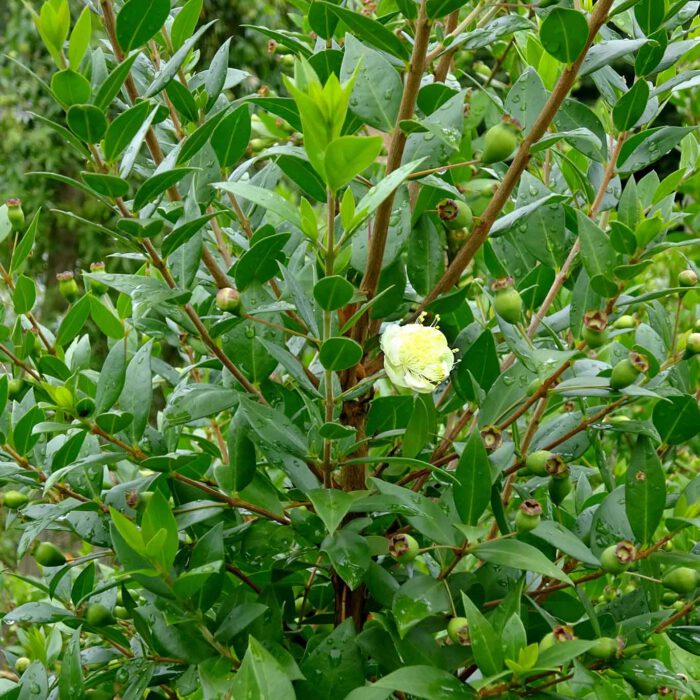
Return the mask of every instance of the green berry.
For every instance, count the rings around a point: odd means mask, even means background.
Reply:
[[[14,399],[19,396],[22,390],[24,385],[24,380],[17,378],[11,378],[8,383],[8,396],[10,399]]]
[[[129,611],[125,607],[117,605],[114,609],[114,616],[118,619],[129,619],[130,617]]]
[[[631,315],[621,315],[616,319],[612,325],[614,329],[631,329],[636,326],[636,322],[635,318]]]
[[[40,542],[36,547],[33,553],[33,556],[36,562],[42,566],[51,567],[55,567],[60,566],[66,563],[66,558],[62,552],[51,542]]]
[[[28,502],[28,497],[25,493],[15,490],[10,490],[5,492],[3,498],[3,505],[10,510],[15,510],[20,508]]]
[[[672,591],[682,595],[692,593],[700,584],[700,571],[686,567],[678,567],[671,570],[664,575],[662,581],[664,586]]]
[[[607,315],[604,311],[593,310],[587,312],[584,316],[583,321],[582,338],[590,348],[595,349],[604,345],[607,340],[607,333],[606,329],[607,323]]]
[[[92,292],[97,295],[103,295],[108,291],[108,287],[103,283],[92,278],[89,281],[89,287]],[[105,274],[105,263],[101,261],[97,261],[90,264],[90,272],[94,275]]]
[[[700,354],[700,332],[695,332],[690,334],[687,338],[686,342],[685,357],[688,358]]]
[[[513,279],[509,277],[507,278],[500,278],[493,283],[492,288],[495,293],[493,303],[495,312],[508,323],[514,324],[521,320],[523,305],[522,299],[519,293],[513,286]]]
[[[679,273],[678,280],[678,285],[687,288],[696,286],[698,283],[698,275],[694,270],[690,269],[686,269]]]
[[[240,296],[237,290],[229,287],[225,288],[219,289],[216,295],[216,305],[221,310],[236,314],[240,314],[241,307]]]
[[[545,467],[546,462],[553,456],[553,453],[547,450],[540,450],[529,454],[526,459],[525,465],[528,472],[534,475],[541,476],[547,476],[548,474]]]
[[[419,552],[419,545],[415,538],[410,535],[402,533],[394,534],[389,543],[389,551],[392,557],[400,563],[409,563],[415,559]]]
[[[22,656],[17,658],[14,664],[14,667],[18,674],[23,674],[31,664],[31,660],[26,656]]]
[[[469,631],[468,620],[464,617],[453,617],[449,622],[447,626],[447,633],[450,640],[454,643],[463,646],[469,645],[471,642]]]
[[[620,574],[627,570],[631,565],[636,557],[636,549],[632,543],[627,541],[622,541],[606,548],[602,553],[600,558],[601,562],[601,568],[608,573],[615,574]]]
[[[517,147],[518,141],[516,133],[513,128],[505,124],[501,123],[490,128],[486,133],[484,137],[484,148],[480,158],[481,162],[485,164],[491,164],[503,161],[510,157]]]
[[[567,476],[563,478],[558,478],[552,477],[549,482],[548,489],[551,501],[556,505],[560,505],[564,500],[571,490],[571,483],[570,478]]]
[[[613,369],[610,381],[610,385],[612,389],[617,391],[633,384],[641,373],[645,373],[649,367],[647,359],[639,353],[631,352],[628,357],[618,362]]]
[[[518,533],[528,532],[535,529],[539,524],[541,520],[542,508],[539,502],[533,499],[527,499],[521,503],[515,518],[515,525]]]
[[[109,610],[103,605],[98,603],[94,603],[89,605],[85,613],[85,619],[87,623],[95,627],[104,626],[114,623],[114,618]]]
[[[17,198],[11,198],[6,201],[8,219],[14,231],[19,231],[23,229],[25,224],[25,216],[22,207],[21,199]]]
[[[588,650],[588,653],[595,658],[600,659],[609,659],[615,656],[619,653],[619,647],[618,640],[610,637],[602,637],[597,639],[595,645]]]
[[[448,198],[440,201],[437,205],[437,212],[439,217],[445,226],[450,230],[467,229],[471,227],[473,220],[473,215],[469,205],[463,201]]]
[[[66,300],[71,303],[77,299],[79,293],[79,289],[76,281],[75,281],[73,272],[69,271],[56,274],[56,278],[58,282],[59,291]]]

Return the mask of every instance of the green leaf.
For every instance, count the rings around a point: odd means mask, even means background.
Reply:
[[[301,224],[298,209],[277,193],[258,186],[240,182],[220,182],[214,183],[214,187],[223,191],[230,192],[272,212],[284,220],[289,222],[300,228]]]
[[[473,552],[476,557],[485,561],[495,564],[538,573],[571,585],[571,579],[539,550],[534,547],[523,542],[512,540],[496,540],[482,543],[474,547]]]
[[[70,69],[66,69],[53,74],[51,81],[51,90],[64,107],[68,107],[72,105],[87,103],[91,95],[91,87],[89,81],[79,73]]]
[[[660,401],[654,406],[652,420],[664,443],[672,445],[678,445],[688,441],[700,432],[700,408],[696,399],[692,395],[668,396],[666,401]]]
[[[558,549],[581,562],[594,567],[599,567],[599,561],[585,544],[574,534],[563,525],[553,520],[542,520],[537,527],[533,530],[531,534],[546,543]]]
[[[352,506],[357,500],[365,497],[367,492],[354,492],[350,493],[336,489],[316,489],[306,493],[313,505],[314,509],[323,522],[329,534],[333,534],[347,514]]]
[[[106,132],[104,146],[104,156],[107,161],[115,161],[138,132],[140,128],[146,119],[153,105],[146,101],[141,101],[115,118],[110,124]]]
[[[132,66],[139,54],[134,53],[116,66],[108,75],[103,82],[98,91],[94,102],[95,106],[104,111],[108,108],[121,89],[130,71]]]
[[[83,678],[80,653],[80,629],[75,629],[73,633],[63,656],[58,684],[58,694],[59,700],[74,700],[83,696]]]
[[[225,83],[226,79],[229,61],[229,56],[231,37],[221,45],[215,54],[206,73],[204,80],[204,86],[208,96],[205,111],[209,111],[215,103],[221,93]]]
[[[188,241],[201,230],[203,226],[213,218],[221,214],[213,211],[213,213],[209,213],[186,222],[171,231],[164,241],[161,250],[163,257],[167,257]]]
[[[89,46],[91,31],[91,15],[89,7],[84,7],[75,24],[70,38],[68,51],[69,67],[74,70],[78,69],[83,58]]]
[[[116,37],[123,51],[128,52],[143,45],[151,39],[159,32],[170,12],[170,0],[129,0],[118,13],[116,21]]]
[[[276,449],[285,451],[293,455],[303,458],[308,454],[308,447],[305,437],[297,427],[285,416],[272,408],[258,404],[242,396],[240,403],[240,408],[248,419],[251,429],[265,444]]]
[[[98,415],[112,408],[121,394],[125,380],[126,362],[126,348],[124,342],[116,342],[110,350],[103,363],[96,389],[95,400],[95,414]]]
[[[240,667],[236,673],[230,688],[231,694],[236,697],[247,698],[274,698],[278,700],[296,700],[296,695],[291,682],[276,658],[259,643],[255,638],[251,636],[248,643],[248,647]]]
[[[127,146],[120,163],[119,172],[119,177],[126,178],[130,175],[146,136],[159,109],[159,107],[155,106],[139,128]]]
[[[87,295],[81,298],[72,306],[64,317],[59,327],[56,339],[56,346],[64,347],[73,340],[80,331],[85,323],[90,313],[90,297]]]
[[[21,275],[17,280],[15,284],[15,288],[12,295],[14,309],[16,314],[25,314],[31,311],[36,301],[36,287],[34,281],[25,275]]]
[[[321,550],[327,554],[334,569],[351,590],[355,590],[362,582],[371,562],[370,550],[366,539],[360,535],[350,530],[339,530],[325,538],[321,544]]]
[[[226,114],[226,110],[222,109],[211,117],[195,130],[185,141],[177,157],[177,164],[186,162],[202,149],[210,139],[214,131],[221,122]]]
[[[89,295],[92,320],[104,335],[113,339],[120,339],[124,337],[125,332],[124,327],[118,317],[98,298],[91,294]]]
[[[155,174],[146,180],[136,192],[133,203],[133,209],[137,211],[153,201],[191,172],[194,168],[184,167],[180,167]]]
[[[455,474],[460,484],[454,488],[454,495],[457,512],[465,525],[476,525],[479,518],[490,502],[491,491],[490,487],[491,477],[488,455],[478,432],[473,431],[460,457]]]
[[[94,191],[111,198],[116,198],[125,196],[129,190],[129,183],[121,178],[111,175],[100,173],[94,173],[83,170],[80,174],[84,182]]]
[[[426,13],[429,18],[434,19],[438,19],[464,6],[464,0],[427,0],[426,5]]]
[[[638,50],[648,42],[648,39],[613,39],[615,40],[602,41],[592,46],[587,53],[579,72],[579,77],[584,77],[599,70],[604,67],[610,65],[621,57]]]
[[[649,438],[640,435],[634,448],[626,474],[625,491],[625,501],[627,517],[633,532],[640,543],[647,545],[653,541],[654,534],[661,521],[666,502],[666,492],[665,475],[658,456]]]
[[[613,270],[617,263],[617,256],[611,244],[609,239],[601,229],[583,213],[576,211],[577,215],[582,262],[591,280],[597,275],[601,275],[605,278],[611,278]]]
[[[321,37],[325,39],[331,39],[339,21],[338,17],[328,8],[326,4],[319,2],[312,2],[308,11],[308,17],[309,27]]]
[[[692,127],[667,126],[646,130],[635,135],[626,141],[621,150],[618,160],[618,169],[621,175],[632,173],[647,167],[665,155],[679,144],[686,135],[692,131]]]
[[[208,416],[230,409],[238,403],[238,394],[235,390],[212,384],[188,384],[180,387],[170,395],[164,414],[168,424],[172,426],[196,421]]]
[[[444,272],[444,245],[439,231],[431,218],[422,215],[411,231],[408,241],[407,272],[410,281],[415,290],[420,294],[425,295],[434,287]]]
[[[446,612],[450,607],[450,600],[445,583],[436,579],[417,572],[413,577],[406,581],[394,594],[392,604],[392,610],[400,637],[404,639],[410,630],[430,616]]]
[[[540,39],[543,47],[551,56],[564,63],[572,63],[579,57],[586,45],[588,34],[588,22],[583,14],[575,10],[555,7],[546,17],[542,23],[540,30]]]
[[[325,369],[335,371],[339,371],[353,367],[362,359],[363,351],[361,346],[355,341],[349,338],[343,337],[333,337],[325,341],[321,347],[319,354],[319,360]]]
[[[324,167],[330,189],[335,192],[361,173],[373,163],[381,150],[384,142],[380,136],[371,137],[353,136],[341,136],[330,143],[325,151],[324,162]]]
[[[168,97],[177,111],[186,119],[191,122],[196,123],[199,118],[199,109],[191,91],[177,80],[171,80],[167,85],[165,89]]]
[[[119,399],[119,404],[122,410],[132,414],[134,418],[130,427],[131,436],[134,442],[138,442],[145,430],[150,413],[153,394],[151,371],[151,350],[153,341],[149,340],[146,344],[142,345],[133,356],[126,369],[124,386]]]
[[[634,540],[634,536],[627,518],[625,502],[625,486],[619,486],[607,495],[595,511],[592,522],[590,544],[591,549],[596,556],[600,556],[603,550],[610,545],[615,544],[623,540]]]
[[[235,164],[245,153],[251,135],[251,121],[248,106],[244,104],[229,114],[221,121],[212,134],[211,143],[213,149],[222,168],[228,168]]]
[[[313,293],[314,297],[323,310],[333,311],[342,307],[348,304],[354,295],[354,286],[343,277],[336,275],[320,279],[314,287]]]
[[[99,142],[104,135],[107,129],[107,122],[105,117],[101,110],[92,105],[84,105],[74,105],[69,108],[66,115],[66,121],[71,130],[83,141],[87,143],[92,144]]]
[[[634,15],[640,27],[646,36],[651,36],[661,26],[665,15],[665,0],[638,0],[634,6]]]
[[[449,698],[453,700],[459,700],[476,697],[474,693],[467,684],[461,682],[453,675],[442,669],[426,665],[411,665],[399,669],[381,678],[372,685],[374,687],[401,692],[427,700],[436,700],[440,698]],[[360,694],[356,699],[351,700],[364,700]]]
[[[203,0],[187,0],[174,19],[171,30],[171,40],[174,50],[179,49],[182,45],[193,33],[202,11]]]
[[[142,534],[144,541],[148,542],[157,536],[163,537],[159,548],[157,557],[167,571],[172,564],[178,551],[178,529],[176,521],[168,502],[160,490],[156,490],[148,502],[141,521]],[[164,537],[159,535],[161,531],[165,533]]]
[[[389,29],[379,22],[355,11],[334,5],[329,2],[317,2],[318,5],[323,5],[330,12],[336,15],[356,37],[362,37],[362,40],[403,60],[407,60],[409,56],[409,51],[406,43],[402,41]]]
[[[649,97],[650,90],[647,81],[641,79],[636,81],[632,88],[621,97],[613,109],[613,121],[615,125],[620,132],[631,129],[638,121],[645,111]]]
[[[474,658],[484,677],[495,675],[502,670],[504,663],[502,648],[498,636],[490,623],[466,594],[462,592],[462,601],[468,623],[469,631]]]
[[[21,269],[23,265],[30,255],[32,251],[36,237],[40,212],[38,208],[31,221],[29,226],[12,253],[9,271],[13,273]]]
[[[240,258],[234,270],[234,275],[238,289],[243,290],[254,282],[264,283],[280,272],[278,263],[285,259],[283,249],[291,235],[287,233],[273,234],[262,238],[253,244]]]

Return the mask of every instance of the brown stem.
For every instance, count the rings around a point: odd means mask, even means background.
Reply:
[[[231,573],[242,581],[258,594],[263,590],[243,572],[232,564],[227,562],[226,565],[226,569]]]
[[[453,53],[449,52],[445,52],[441,57],[434,72],[434,82],[444,82],[449,71],[452,61]],[[446,19],[445,26],[446,34],[454,31],[457,26],[459,15],[459,8],[449,14]]]
[[[459,281],[462,274],[487,238],[496,219],[508,201],[530,159],[530,149],[546,132],[564,100],[569,93],[576,79],[582,63],[600,28],[605,22],[613,0],[598,0],[589,21],[589,32],[585,47],[576,61],[565,68],[548,100],[534,124],[522,142],[505,176],[472,234],[459,251],[442,277],[428,294],[413,315],[415,319],[428,304]]]
[[[32,377],[37,381],[41,381],[41,376],[31,367],[13,353],[4,344],[0,343],[0,351],[10,359],[12,363],[22,368],[22,370]]]

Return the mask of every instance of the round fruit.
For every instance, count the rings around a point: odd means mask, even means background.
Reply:
[[[72,303],[77,298],[79,291],[78,285],[74,278],[73,272],[69,271],[56,274],[56,278],[58,282],[59,291],[67,301]]]
[[[547,476],[548,474],[545,467],[546,462],[553,456],[553,453],[547,450],[540,450],[529,454],[526,459],[525,466],[529,473],[539,476]]]
[[[522,299],[519,293],[513,286],[513,279],[509,277],[497,279],[491,286],[495,294],[493,302],[494,309],[499,316],[509,323],[514,324],[518,322],[521,318],[523,305]]]
[[[105,626],[114,623],[114,618],[109,610],[103,605],[98,603],[94,603],[89,605],[86,611],[85,616],[87,623],[93,626]]]
[[[8,383],[8,396],[10,399],[14,399],[21,393],[24,383],[22,379],[16,378],[11,378]]]
[[[613,390],[619,390],[628,386],[634,383],[639,375],[646,372],[649,368],[648,361],[644,356],[638,353],[631,352],[627,358],[618,362],[613,369],[610,381],[610,385]]]
[[[17,198],[11,198],[6,201],[8,219],[14,231],[18,231],[24,228],[25,220],[25,216],[22,207],[21,199]]]
[[[686,269],[679,273],[678,280],[679,286],[684,287],[695,287],[698,283],[698,275],[694,270],[690,269]]]
[[[635,318],[631,315],[622,315],[616,319],[613,324],[613,328],[618,329],[631,329],[636,326],[636,322]]]
[[[467,228],[471,227],[473,220],[473,215],[469,205],[462,201],[448,198],[440,201],[436,207],[439,218],[448,229],[454,230]]]
[[[454,617],[449,622],[447,626],[447,633],[450,640],[454,643],[463,646],[469,645],[471,641],[469,633],[468,620],[464,617]]]
[[[678,567],[671,570],[664,575],[662,581],[665,587],[679,594],[688,594],[693,592],[700,584],[700,571],[695,570],[688,567]]]
[[[37,563],[43,566],[50,567],[56,567],[65,564],[66,559],[63,553],[51,542],[40,542],[36,547],[33,553],[33,556]]]
[[[562,478],[552,477],[549,482],[548,488],[551,501],[556,505],[560,505],[569,493],[571,490],[571,483],[570,478],[567,476]]]
[[[27,503],[29,499],[26,494],[16,490],[10,490],[4,493],[3,502],[6,508],[13,510],[19,509]]]
[[[15,670],[20,674],[24,673],[31,664],[31,660],[26,656],[22,656],[17,658],[14,665]]]
[[[233,313],[239,313],[241,305],[239,291],[229,287],[225,288],[219,289],[216,295],[216,304],[219,309],[223,311],[227,311]]]
[[[595,645],[588,650],[588,653],[595,658],[600,659],[609,659],[617,655],[619,650],[618,640],[608,637],[602,637],[597,639]]]
[[[686,357],[689,357],[700,354],[700,332],[694,332],[689,335],[686,341],[686,348],[685,353]]]
[[[124,620],[125,619],[129,619],[130,615],[128,610],[125,607],[117,605],[114,609],[114,616],[118,619]]]
[[[539,502],[533,499],[527,499],[521,503],[515,518],[515,525],[518,533],[528,532],[534,529],[539,525],[541,518],[542,508]]]
[[[484,148],[480,158],[481,162],[485,164],[490,164],[503,161],[510,157],[515,150],[518,142],[516,132],[511,126],[501,123],[490,128],[486,133],[484,137]]]
[[[603,311],[594,310],[586,312],[584,316],[583,321],[582,338],[590,348],[594,349],[603,346],[607,340],[607,314]]]
[[[90,290],[97,295],[104,295],[108,290],[108,286],[92,277],[89,281]],[[97,261],[90,264],[90,272],[94,275],[105,274],[105,263],[101,261]]]
[[[399,563],[407,563],[413,561],[419,553],[419,545],[415,538],[410,535],[402,533],[394,534],[389,543],[389,552]]]
[[[600,556],[601,568],[605,571],[612,574],[620,574],[627,570],[631,565],[636,557],[636,549],[632,543],[627,541],[622,541],[605,549]]]

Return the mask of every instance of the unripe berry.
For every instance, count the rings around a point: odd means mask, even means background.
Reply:
[[[25,493],[15,490],[10,490],[5,492],[2,496],[4,506],[10,510],[15,510],[20,508],[28,502],[28,497]]]
[[[25,222],[25,216],[22,207],[21,199],[17,198],[11,198],[6,201],[8,219],[14,231],[18,231],[24,228]]]
[[[22,656],[17,658],[15,662],[14,667],[18,674],[23,674],[31,664],[31,660],[26,656]]]
[[[571,490],[571,479],[567,476],[560,478],[550,478],[548,489],[551,501],[556,505],[560,505],[569,493]]]
[[[694,270],[690,269],[686,269],[679,273],[678,278],[678,284],[679,286],[688,288],[696,286],[698,283],[698,275]]]
[[[468,620],[464,617],[453,617],[449,622],[447,626],[447,633],[450,640],[454,643],[463,646],[469,645],[471,641],[469,633]]]
[[[515,518],[515,525],[518,533],[522,533],[530,531],[534,529],[539,525],[541,518],[542,508],[539,502],[533,499],[527,499],[521,503]]]
[[[76,281],[75,281],[73,272],[69,271],[56,274],[56,278],[58,282],[59,291],[66,300],[71,303],[76,299],[79,293],[79,289]]]
[[[130,615],[129,616],[129,611],[125,607],[117,605],[114,609],[114,616],[118,619],[129,619]]]
[[[583,318],[582,338],[591,349],[600,348],[607,340],[607,333],[606,329],[607,323],[607,314],[603,311],[594,310],[586,312]]]
[[[43,566],[50,567],[56,567],[65,564],[66,559],[63,553],[51,542],[40,542],[33,551],[33,556],[37,563]]]
[[[486,133],[484,137],[484,148],[479,160],[484,164],[490,164],[503,161],[510,157],[517,147],[518,141],[515,130],[511,126],[501,123],[490,128]]]
[[[16,378],[11,378],[8,383],[8,396],[10,399],[14,399],[21,393],[24,383],[22,379]]]
[[[523,305],[522,299],[519,293],[513,286],[513,279],[509,277],[497,279],[491,286],[495,294],[493,302],[494,309],[499,316],[509,323],[514,324],[518,322],[521,318]]]
[[[678,567],[671,570],[664,575],[662,581],[665,587],[679,594],[683,595],[691,593],[700,585],[700,572],[688,567]]]
[[[413,561],[419,553],[419,543],[409,534],[399,533],[392,536],[389,543],[389,552],[393,558],[400,563],[407,563]]]
[[[612,325],[613,329],[631,329],[636,326],[636,322],[635,318],[631,315],[622,315],[616,319]]]
[[[104,605],[97,603],[93,603],[88,606],[85,615],[85,619],[87,623],[93,626],[105,626],[113,623],[114,619],[111,613]]]
[[[240,295],[237,290],[229,287],[219,289],[216,295],[216,305],[220,310],[229,312],[235,314],[239,314],[241,309]]]
[[[529,454],[526,459],[525,465],[528,472],[534,475],[541,476],[547,476],[548,473],[545,467],[547,460],[554,456],[553,453],[547,450],[540,450]]]
[[[106,293],[108,289],[107,285],[92,278],[89,281],[90,290],[97,295],[102,295]],[[105,263],[101,261],[97,261],[90,264],[90,272],[95,275],[104,274],[105,272]]]
[[[445,226],[451,230],[470,228],[473,221],[473,217],[471,209],[464,201],[446,198],[440,201],[437,205],[437,212],[439,217]]]
[[[689,335],[686,341],[685,356],[687,358],[700,354],[700,332],[694,332]]]
[[[639,375],[648,371],[649,367],[648,360],[642,355],[632,351],[627,358],[618,362],[613,369],[610,381],[611,390],[619,390],[628,386],[634,383]]]
[[[618,543],[610,546],[603,551],[600,558],[601,562],[601,568],[608,573],[615,574],[620,574],[627,570],[635,560],[637,554],[636,549],[632,543],[628,541],[622,541]]]
[[[597,639],[595,645],[588,650],[588,653],[595,658],[600,659],[609,659],[618,655],[621,650],[620,645],[618,640],[610,637],[602,637]]]

